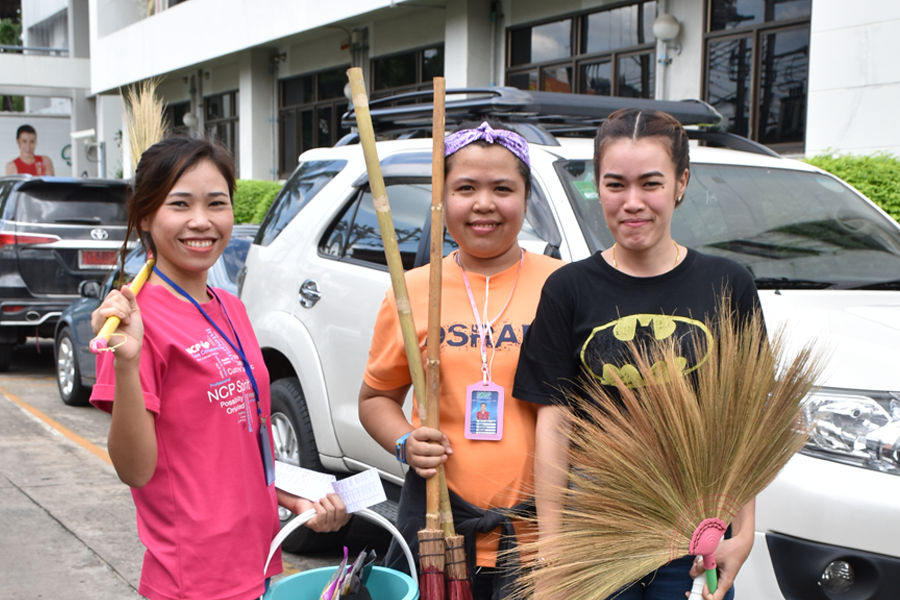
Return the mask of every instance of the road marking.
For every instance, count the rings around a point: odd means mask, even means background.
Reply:
[[[53,419],[44,413],[2,387],[0,387],[0,393],[4,394],[8,399],[30,414],[42,421],[50,427],[77,444],[81,446],[107,463],[112,466],[111,460],[107,451],[99,447]]]
[[[82,437],[15,395],[0,386],[0,392],[8,399],[64,436],[92,453],[112,466],[108,452]],[[292,565],[283,559],[283,572],[284,576],[292,575],[300,571]]]

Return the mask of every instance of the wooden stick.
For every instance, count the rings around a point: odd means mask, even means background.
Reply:
[[[361,144],[364,152],[369,181],[395,297],[401,329],[415,395],[420,404],[424,402],[426,397],[425,376],[409,299],[404,277],[404,272],[382,174],[376,148],[374,131],[369,110],[362,69],[355,67],[347,71],[351,86],[353,106],[355,111]]]
[[[440,429],[439,404],[441,305],[441,297],[443,246],[444,147],[444,127],[445,115],[444,94],[445,82],[443,77],[434,77],[432,176],[432,188],[429,295],[429,306],[427,336],[426,391],[426,413],[425,426],[434,429]],[[440,528],[440,477],[436,476],[426,480],[426,528],[431,529]]]

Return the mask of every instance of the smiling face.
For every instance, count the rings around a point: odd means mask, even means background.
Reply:
[[[465,269],[489,275],[503,270],[519,261],[520,253],[517,237],[524,222],[526,207],[526,186],[518,164],[519,159],[504,147],[493,144],[484,147],[471,143],[448,158],[449,164],[445,187],[445,221],[447,229],[459,245],[459,256]]]
[[[683,196],[688,180],[688,170],[676,175],[676,167],[665,140],[646,136],[636,141],[629,138],[622,138],[611,142],[604,148],[598,170],[600,202],[607,225],[616,240],[620,252],[646,254],[673,252],[671,233],[671,220],[677,199]]]
[[[34,159],[34,155],[36,143],[36,134],[28,132],[22,132],[17,139],[17,143],[20,150],[20,154],[21,158],[26,159],[31,163]]]
[[[230,239],[233,226],[233,213],[227,181],[211,160],[201,160],[178,179],[160,207],[155,213],[141,221],[141,230],[149,232],[156,247],[157,268],[188,291],[189,286],[205,288],[207,271],[215,262],[224,250]]]

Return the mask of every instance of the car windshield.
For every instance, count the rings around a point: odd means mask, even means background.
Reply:
[[[125,187],[107,187],[58,184],[31,184],[21,189],[22,195],[17,207],[16,221],[27,223],[85,225],[92,226],[124,225],[126,221]]]
[[[792,170],[726,165],[692,164],[690,182],[682,205],[673,213],[672,236],[680,243],[705,253],[731,258],[748,268],[761,288],[803,287],[820,288],[850,288],[876,285],[895,280],[900,268],[900,228],[837,179],[823,174]],[[590,160],[557,161],[556,168],[564,184],[592,252],[609,247],[614,241],[605,223],[593,179],[593,169]]]

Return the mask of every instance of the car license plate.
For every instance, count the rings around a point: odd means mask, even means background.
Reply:
[[[111,269],[115,264],[117,251],[113,250],[79,250],[79,267],[85,269]]]

